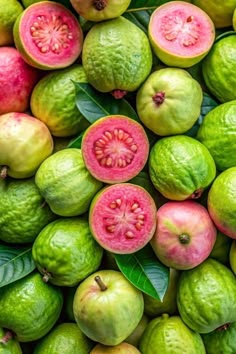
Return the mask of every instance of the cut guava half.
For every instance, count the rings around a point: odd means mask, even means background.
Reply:
[[[106,250],[118,254],[129,254],[137,251],[144,247],[149,242],[153,236],[156,228],[156,215],[157,211],[155,203],[150,194],[142,187],[129,183],[119,183],[105,187],[96,194],[91,203],[89,213],[89,223],[92,234],[98,243]]]
[[[206,56],[213,44],[215,37],[215,28],[210,16],[201,9],[193,4],[182,1],[172,1],[160,6],[152,13],[148,27],[148,31],[150,42],[155,53],[163,63],[169,66],[174,66],[183,68],[187,68],[192,66],[199,62],[202,58]]]
[[[71,11],[61,4],[51,1],[42,1],[34,4],[25,9],[15,22],[13,30],[14,40],[16,46],[25,61],[29,64],[43,70],[49,70],[67,67],[73,63],[79,56],[82,50],[83,38],[83,33],[80,25],[78,21]]]

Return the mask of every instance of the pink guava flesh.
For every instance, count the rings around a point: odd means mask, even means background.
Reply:
[[[142,125],[131,119],[125,116],[114,115],[102,118],[97,121],[88,128],[83,137],[81,148],[85,164],[87,168],[94,177],[103,182],[111,184],[116,183],[125,182],[136,176],[143,168],[147,162],[149,151],[149,144],[147,136]]]
[[[0,114],[3,114],[11,112],[22,112],[26,111],[29,107],[29,102],[31,93],[35,85],[39,79],[40,75],[38,70],[28,65],[22,58],[18,51],[13,47],[1,47],[0,52]]]
[[[157,212],[157,226],[155,234],[151,241],[151,244],[157,256],[161,262],[170,267],[181,270],[185,270],[193,268],[203,262],[208,257],[211,252],[216,240],[216,229],[206,208],[194,201],[185,201],[173,202],[172,201],[166,203],[159,208]]]
[[[127,254],[135,252],[141,249],[150,241],[154,234],[156,227],[156,206],[151,196],[146,190],[139,186],[128,183],[122,183],[106,187],[97,194],[92,202],[89,213],[89,219],[91,231],[94,237],[103,248],[111,252],[121,254]]]
[[[149,29],[150,27],[150,34],[152,38],[158,45],[158,46],[166,51],[182,57],[193,57],[201,54],[209,50],[214,40],[214,26],[208,15],[202,10],[195,5],[179,1],[172,1],[162,6],[158,7],[151,19]]]
[[[54,68],[62,66],[68,66],[76,60],[81,52],[83,41],[83,33],[79,23],[75,16],[66,8],[62,5],[54,2],[46,2],[48,1],[36,3],[25,10],[19,22],[19,36],[22,42],[22,45],[29,56],[33,58],[33,60],[43,65]]]

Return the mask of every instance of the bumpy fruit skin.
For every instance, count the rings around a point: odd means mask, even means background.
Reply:
[[[0,109],[0,114],[3,114],[11,112],[25,112],[29,107],[30,96],[33,89],[35,85],[39,78],[39,71],[36,69],[28,65],[22,58],[19,52],[13,47],[0,47],[0,100],[1,104]]]
[[[139,348],[142,354],[167,354],[171,353],[178,354],[205,354],[206,352],[204,347],[203,342],[199,334],[193,331],[187,326],[186,326],[182,320],[180,316],[173,316],[171,317],[167,314],[163,314],[162,317],[158,317],[150,321],[140,341]]]
[[[44,283],[40,274],[35,272],[33,272],[27,276],[2,288],[0,295],[0,326],[13,331],[20,342],[28,342],[36,340],[44,336],[55,324],[59,317],[63,303],[63,296],[60,288]]]
[[[26,62],[32,66],[44,70],[53,70],[67,67],[74,63],[81,53],[83,42],[83,33],[79,22],[72,12],[64,6],[53,1],[41,1],[31,5],[20,14],[14,24],[13,30],[14,42],[16,47]]]
[[[124,342],[114,346],[107,346],[100,344],[96,344],[96,345],[92,350],[90,353],[91,354],[141,354],[141,352],[135,347],[134,346]]]
[[[1,153],[0,158],[0,166],[7,166],[7,173],[10,177],[17,178],[27,178],[33,176],[41,163],[52,154],[53,148],[53,139],[46,125],[34,117],[24,113],[11,112],[0,116],[0,149]]]
[[[107,1],[101,0],[95,0],[97,1],[91,0],[87,1],[81,0],[70,0],[73,7],[78,13],[81,16],[86,19],[91,21],[98,22],[106,20],[115,18],[123,14],[130,4],[132,0],[111,0]]]
[[[149,158],[149,172],[151,180],[156,189],[168,199],[179,201],[187,199],[195,199],[199,197],[204,189],[209,186],[214,179],[216,174],[216,169],[214,160],[207,148],[195,139],[184,135],[177,135],[179,136],[166,137],[162,138],[155,143],[151,150]]]
[[[100,265],[102,258],[103,250],[94,239],[90,231],[88,222],[86,218],[78,217],[79,218],[60,219],[48,224],[39,234],[34,242],[32,249],[32,255],[38,269],[44,276],[44,280],[58,286],[74,286],[84,279],[90,274],[96,271]]]
[[[197,81],[185,70],[176,68],[165,68],[153,72],[142,85],[139,89],[137,94],[136,101],[137,112],[144,125],[158,135],[163,136],[180,134],[184,133],[192,127],[199,117],[203,96],[201,87]]]
[[[14,334],[5,329],[1,328],[0,329],[0,354],[22,354],[22,351],[19,342],[14,338]]]
[[[95,178],[105,183],[110,184],[126,182],[137,175],[144,167],[148,159],[149,151],[149,142],[145,130],[141,124],[126,116],[120,115],[112,115],[101,118],[88,127],[83,136],[81,146],[81,150],[86,167]]]
[[[67,354],[89,354],[93,346],[94,346],[91,340],[84,335],[79,328],[75,323],[61,323],[56,326],[43,338],[38,342],[34,350],[34,354],[56,354],[60,353]]]
[[[215,161],[217,170],[222,171],[226,169],[231,167],[236,166],[236,100],[234,100],[219,105],[208,113],[206,115],[197,133],[197,139],[208,148]]]
[[[143,294],[127,280],[121,272],[110,270],[101,270],[92,274],[80,283],[74,296],[73,309],[76,321],[81,330],[91,339],[105,345],[112,346],[119,344],[136,328],[143,314]],[[102,291],[95,279],[98,275],[106,287]]]
[[[115,19],[104,21],[93,26],[85,37],[82,54],[82,61],[89,83],[99,91],[103,92],[120,91],[135,91],[147,77],[150,73],[152,66],[152,54],[150,45],[147,36],[141,29],[125,18],[121,16]]]
[[[236,222],[235,218],[236,206],[236,167],[232,167],[220,173],[216,178],[210,188],[207,201],[208,209],[210,215],[218,230],[231,238],[236,239]]]
[[[190,67],[198,63],[207,55],[213,44],[215,37],[215,30],[214,25],[210,17],[198,7],[192,4],[187,3],[183,1],[170,1],[165,4],[158,6],[151,16],[148,27],[148,35],[154,52],[164,64],[175,67],[186,68]]]
[[[33,242],[39,233],[45,226],[56,218],[56,215],[52,213],[48,205],[44,203],[44,200],[39,191],[34,181],[34,178],[26,179],[18,179],[16,180],[9,178],[4,179],[0,179],[0,239],[5,242],[12,243],[26,243]]]
[[[88,211],[90,203],[96,193],[102,188],[103,184],[92,176],[87,169],[83,161],[82,154],[80,149],[72,149],[64,149],[55,153],[44,161],[40,166],[35,176],[35,182],[46,201],[54,213],[61,216],[73,216],[80,215]]]
[[[236,322],[232,323],[228,323],[225,327],[219,328],[214,331],[209,333],[210,334],[203,334],[202,337],[207,353],[208,354],[232,354],[236,353]]]
[[[232,34],[219,40],[215,42],[210,52],[207,56],[202,62],[202,68],[204,80],[207,87],[211,94],[215,96],[221,103],[231,101],[236,99],[236,93],[235,89],[236,85],[236,78],[234,74],[236,70],[236,64],[235,60],[236,52],[236,33],[232,33]]]
[[[208,259],[193,269],[182,272],[178,283],[177,302],[179,313],[183,320],[190,328],[199,333],[209,333],[218,328],[228,323],[235,322],[236,320],[236,287],[235,276],[231,270],[224,265],[213,259],[209,258]]]
[[[33,115],[45,123],[53,136],[62,137],[66,137],[74,135],[84,130],[89,126],[89,122],[85,119],[76,106],[75,95],[76,97],[75,87],[73,81],[77,82],[86,83],[87,81],[85,73],[82,66],[77,64],[75,64],[67,68],[53,71],[42,78],[33,89],[30,101],[30,107]]]
[[[12,45],[14,44],[13,35],[13,27],[15,22],[17,18],[23,11],[24,10],[21,4],[18,0],[9,0],[6,5],[6,0],[0,0],[0,46],[5,46]]]

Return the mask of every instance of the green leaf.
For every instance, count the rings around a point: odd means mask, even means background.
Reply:
[[[79,136],[70,141],[68,145],[66,146],[69,148],[76,148],[80,149],[81,148],[81,144],[83,136],[83,135],[85,131],[81,132]]]
[[[169,281],[169,268],[160,263],[150,245],[148,244],[142,249],[136,253],[124,255],[120,254],[115,254],[114,256],[117,264],[120,270],[124,275],[132,284],[143,292],[153,297],[154,298],[162,301],[167,289]]]
[[[91,85],[86,83],[74,82],[76,93],[76,103],[77,107],[82,114],[91,124],[100,118],[106,116],[115,114],[119,114],[127,116],[137,121],[140,121],[135,111],[129,103],[124,99],[116,99],[109,93],[101,93],[94,89]]]
[[[150,19],[151,13],[147,11],[137,11],[135,12],[125,12],[123,15],[123,17],[127,18],[129,20],[141,29],[147,34],[148,32],[148,26]]]
[[[24,277],[35,269],[36,266],[32,258],[31,248],[21,247],[16,247],[4,245],[0,245],[0,287],[2,287]]]
[[[127,11],[142,10],[154,9],[161,5],[170,1],[171,0],[132,0],[127,10]]]

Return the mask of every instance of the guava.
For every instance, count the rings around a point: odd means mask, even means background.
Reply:
[[[89,209],[89,223],[91,231],[95,239],[104,249],[114,253],[123,254],[133,253],[141,249],[150,241],[154,234],[156,227],[156,206],[154,200],[146,190],[140,186],[129,183],[118,183],[113,185],[104,187],[94,196]]]
[[[103,253],[103,249],[99,246],[92,236],[87,219],[84,217],[76,217],[56,220],[48,224],[38,235],[33,244],[32,251],[32,257],[39,271],[43,276],[44,281],[59,286],[74,286],[84,279],[90,274],[96,271],[99,267],[101,263]]]
[[[233,240],[233,241],[230,248],[229,259],[230,266],[232,270],[234,273],[235,275],[236,273],[236,240]]]
[[[97,179],[105,183],[111,184],[125,182],[136,176],[144,167],[148,159],[149,151],[149,141],[143,126],[139,123],[132,119],[122,115],[112,115],[101,118],[92,124],[85,132],[82,139],[81,149],[85,165],[91,174]]]
[[[14,43],[25,61],[32,66],[44,70],[52,70],[67,67],[74,63],[81,53],[83,42],[83,33],[79,22],[72,12],[63,5],[52,1],[42,1],[33,4],[25,9],[16,19],[13,29]]]
[[[230,167],[236,166],[236,143],[235,139],[236,135],[236,99],[219,105],[206,114],[203,121],[198,130],[196,138],[207,147],[214,159],[216,166],[217,170],[222,171]]]
[[[73,216],[80,215],[88,211],[91,201],[96,193],[102,188],[103,184],[91,175],[85,166],[82,156],[81,149],[72,148],[68,148],[57,152],[50,156],[41,164],[36,173],[35,178],[35,182],[44,198],[54,213],[61,216]]]
[[[228,264],[229,260],[230,250],[233,240],[229,237],[217,230],[217,234],[216,241],[212,250],[209,257],[214,259],[224,264]]]
[[[58,324],[43,338],[39,341],[37,343],[33,352],[33,354],[56,354],[60,353],[67,354],[89,354],[94,345],[90,339],[83,334],[79,328],[76,323],[70,323],[64,322],[59,324]]]
[[[142,292],[129,282],[121,272],[112,270],[99,270],[89,276],[79,284],[74,297],[73,310],[76,322],[84,334],[91,339],[102,344],[109,346],[113,346],[119,344],[123,341],[131,334],[138,324],[143,314],[143,297]]]
[[[33,176],[41,163],[52,154],[53,148],[53,139],[46,125],[42,122],[30,115],[24,113],[10,112],[12,113],[7,113],[0,116],[0,149],[1,153],[0,158],[0,175],[3,179],[7,175],[14,178],[27,178]]]
[[[214,259],[209,258],[191,270],[183,271],[178,282],[177,299],[177,304],[180,316],[185,323],[193,330],[199,333],[209,333],[220,327],[232,322],[236,322],[236,287],[235,276],[229,268]]]
[[[202,334],[202,338],[207,352],[207,354],[232,354],[236,353],[236,322],[232,323],[230,323],[207,334]]]
[[[133,331],[125,340],[125,342],[130,344],[136,347],[138,347],[139,342],[142,335],[145,329],[146,328],[149,321],[149,320],[148,316],[144,313],[141,319],[136,327]],[[145,293],[142,294],[145,295]]]
[[[108,346],[101,344],[96,344],[95,346],[90,353],[91,354],[141,354],[141,352],[134,346],[128,343],[124,342],[114,346]]]
[[[145,330],[140,342],[139,348],[142,354],[168,354],[172,353],[177,354],[206,354],[203,342],[200,335],[196,332],[190,329],[182,320],[180,316],[169,316],[168,314],[164,314],[160,317],[157,317],[151,320]]]
[[[235,9],[233,13],[232,23],[234,31],[236,31],[236,6]]]
[[[216,175],[216,169],[214,160],[207,148],[201,143],[192,137],[181,135],[175,135],[177,136],[165,137],[158,140],[154,145],[151,150],[149,158],[149,174],[152,182],[155,188],[168,199],[179,201],[187,199],[196,199],[200,197],[203,192],[212,182]]]
[[[92,26],[85,37],[82,54],[82,63],[87,76],[88,82],[96,89],[101,92],[111,92],[117,98],[121,98],[128,92],[135,91],[148,76],[152,68],[152,53],[150,44],[147,35],[141,29],[124,17],[121,16],[114,19],[103,21]]]
[[[234,0],[226,0],[222,2],[221,0],[206,0],[208,1],[200,0],[195,0],[191,1],[197,6],[207,13],[211,18],[215,26],[215,28],[221,28],[228,27],[232,25],[232,18],[234,10],[236,7],[236,1]]]
[[[44,203],[44,200],[39,191],[34,181],[34,178],[24,179],[19,179],[15,180],[10,178],[5,179],[0,179],[0,240],[9,243],[28,243],[33,242],[39,233],[49,222],[53,221],[57,217],[52,212],[47,204]]]
[[[17,18],[23,11],[23,7],[19,1],[15,0],[9,0],[6,5],[6,0],[0,0],[0,46],[7,46],[12,45],[14,44],[13,35],[13,27],[15,22]]]
[[[29,108],[30,96],[34,87],[36,83],[39,79],[39,71],[26,63],[22,58],[19,52],[13,47],[8,47],[4,46],[0,48],[0,99],[1,103],[0,110],[0,114],[3,114],[11,112],[25,112]]]
[[[212,47],[215,37],[215,30],[214,25],[210,17],[205,12],[195,5],[181,1],[170,1],[157,7],[152,14],[149,22],[148,31],[149,39],[154,52],[163,63],[169,66],[184,68],[190,67],[201,61],[205,57]]]
[[[33,115],[45,123],[53,136],[62,137],[72,136],[84,130],[89,126],[89,122],[85,119],[76,106],[76,96],[75,87],[73,81],[86,82],[86,77],[82,66],[78,64],[74,64],[66,68],[53,71],[42,78],[33,89],[30,101],[30,105]]]
[[[202,68],[204,80],[207,87],[210,93],[216,97],[221,103],[229,101],[236,100],[236,93],[235,89],[236,85],[236,79],[235,75],[236,67],[236,63],[235,59],[236,55],[236,33],[232,33],[232,34],[224,37],[215,42],[210,52],[202,62]]]
[[[58,287],[45,283],[39,273],[33,272],[25,277],[1,288],[0,297],[0,326],[15,333],[15,338],[21,342],[28,342],[36,340],[47,334],[55,324],[60,315],[63,303],[63,299],[62,290]]]
[[[216,236],[217,232],[215,227],[206,208],[195,201],[191,200],[187,200],[183,201],[169,201],[159,208],[157,212],[157,227],[154,235],[150,242],[155,253],[159,260],[168,267],[180,270],[185,270],[193,268],[200,264],[210,255],[216,240]]]
[[[207,199],[208,209],[209,213],[218,230],[231,238],[236,239],[236,222],[235,218],[236,206],[236,167],[231,167],[220,173],[216,178],[212,184],[208,193],[208,201]]]
[[[14,338],[14,334],[10,331],[2,328],[0,328],[0,353],[3,354],[22,354],[22,351],[19,342]]]
[[[147,315],[151,317],[155,317],[163,314],[164,313],[168,313],[169,315],[173,315],[177,313],[176,292],[177,294],[177,285],[180,273],[179,271],[174,269],[170,268],[170,276],[167,290],[166,291],[164,297],[162,301],[156,299],[144,293],[144,311]]]
[[[199,117],[200,113],[203,96],[202,90],[200,84],[185,70],[178,68],[167,68],[157,70],[151,73],[147,79],[138,90],[136,98],[136,106],[139,117],[143,124],[157,135],[163,136],[180,134],[184,133],[192,127]]]
[[[81,0],[70,0],[70,2],[78,14],[87,20],[97,22],[115,18],[123,14],[131,3],[131,0],[91,0],[87,1]]]

